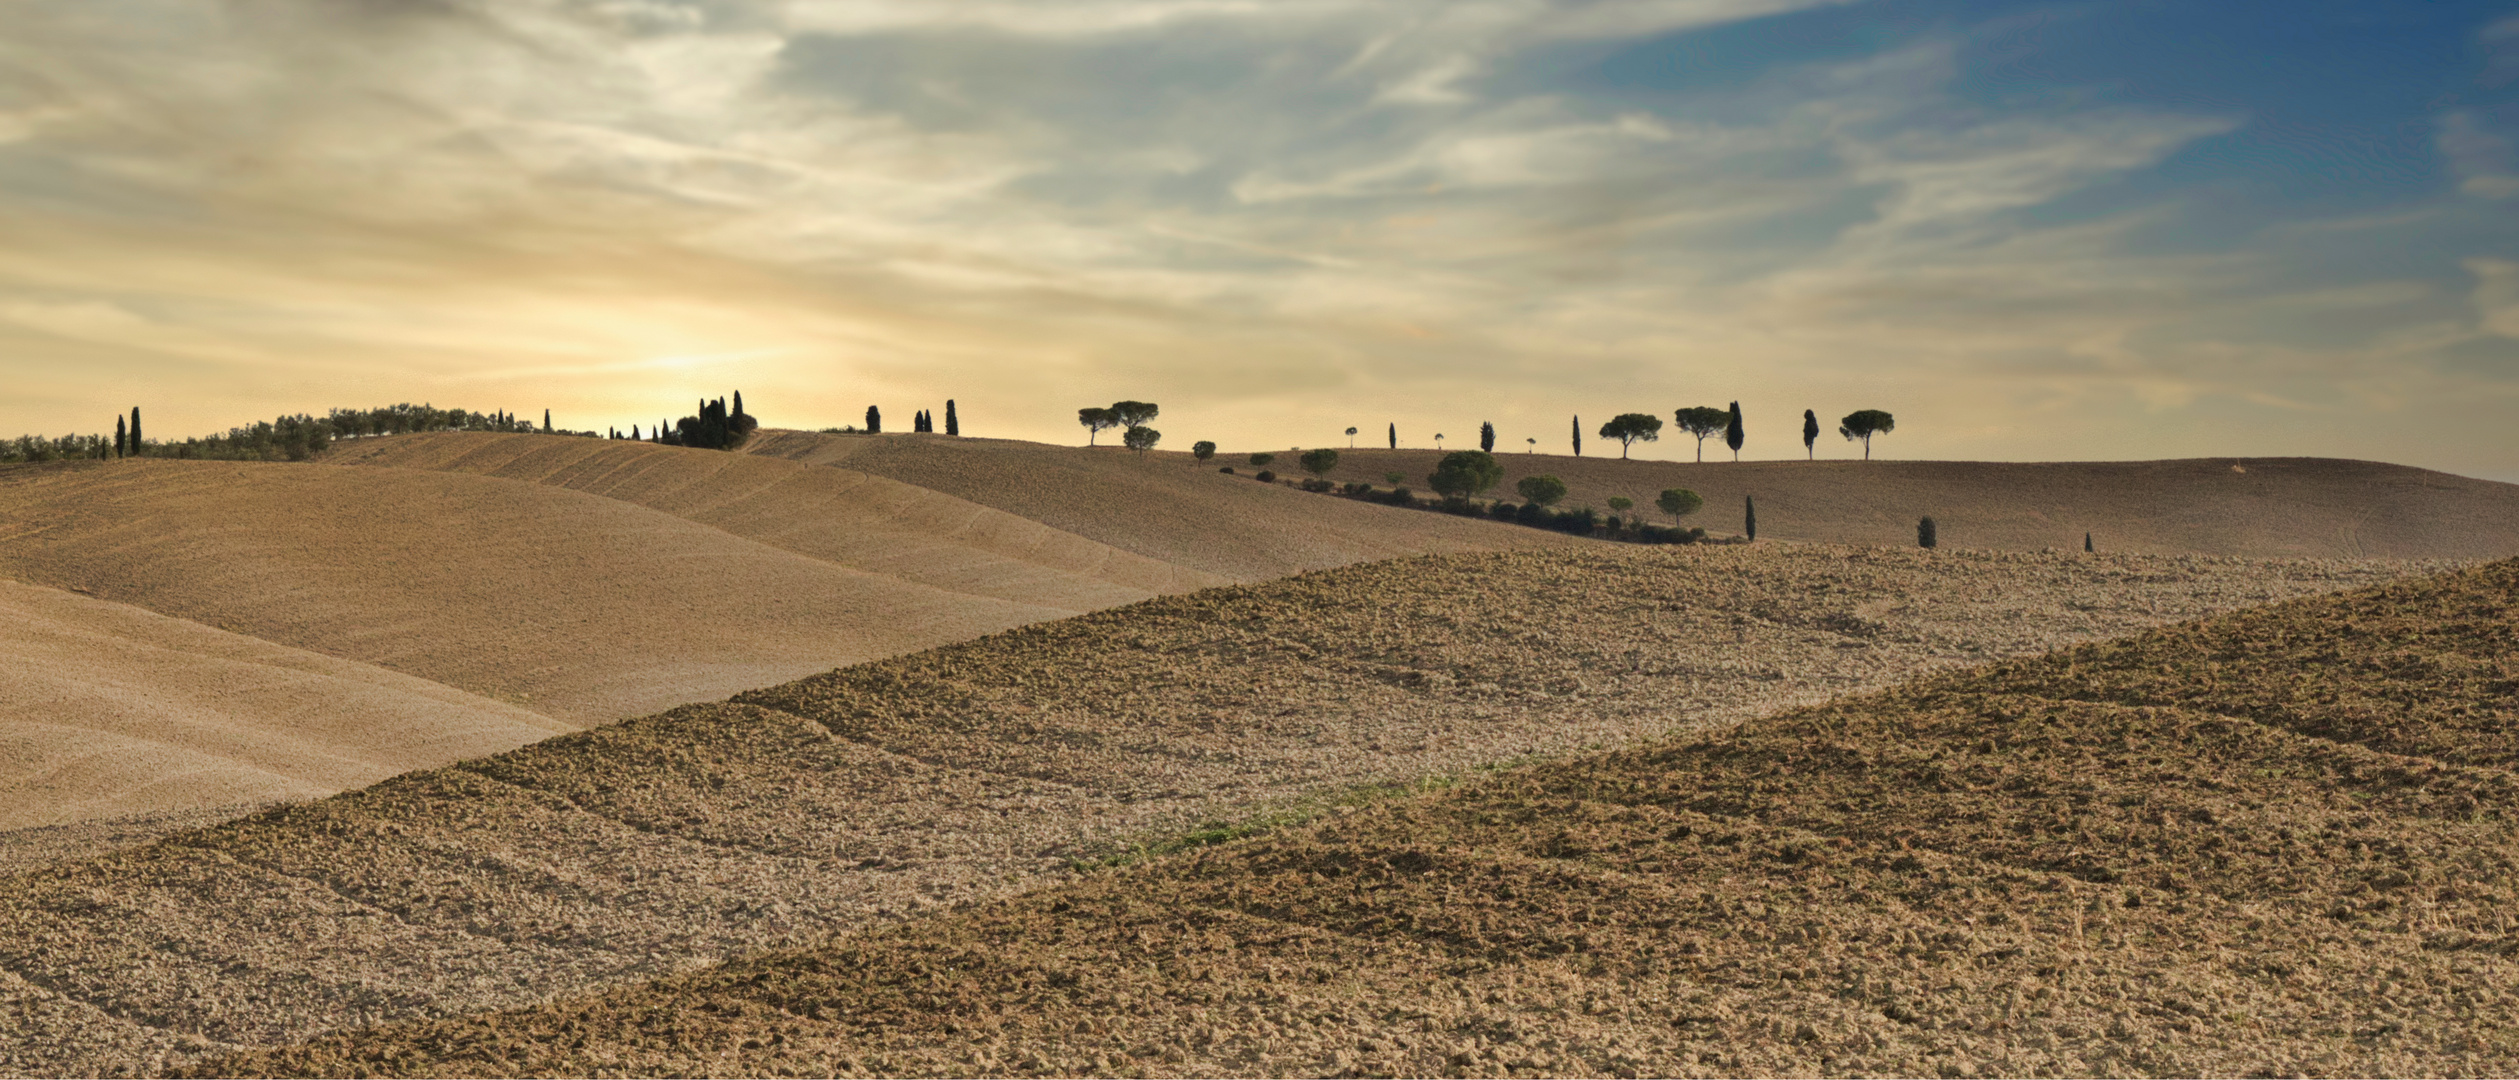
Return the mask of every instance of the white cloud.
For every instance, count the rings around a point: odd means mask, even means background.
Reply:
[[[2519,340],[2519,263],[2494,258],[2473,258],[2461,264],[2477,279],[2472,298],[2481,332]]]

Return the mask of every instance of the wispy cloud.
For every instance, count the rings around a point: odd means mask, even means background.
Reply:
[[[194,374],[197,427],[223,426],[244,413],[386,397],[535,392],[564,409],[631,420],[730,379],[773,418],[832,421],[883,395],[956,396],[1011,435],[1062,436],[1055,400],[1155,397],[1208,436],[1273,445],[1360,408],[1429,424],[1460,409],[1556,435],[1565,414],[1740,399],[1774,411],[1905,402],[1920,444],[1949,453],[2044,456],[2081,448],[2086,432],[2043,422],[1985,434],[1961,418],[2023,408],[2122,420],[2121,455],[2157,446],[2155,425],[2216,410],[2223,430],[2282,430],[2285,415],[2499,378],[2478,351],[2507,338],[2506,269],[2472,223],[2515,190],[2501,114],[2468,106],[2435,116],[2438,151],[2464,194],[2186,243],[2200,210],[2177,189],[2112,195],[2252,122],[2242,106],[2137,104],[2075,89],[1995,101],[1969,88],[1974,31],[1954,22],[1883,35],[1874,47],[1751,65],[1736,77],[1630,94],[1556,74],[1646,42],[1848,6],[1833,0],[954,3],[694,0],[27,0],[0,41],[0,347],[44,365],[42,401],[123,397]],[[2356,249],[2438,248],[2428,268],[2352,265]],[[2519,470],[2506,451],[2460,451],[2467,468]]]

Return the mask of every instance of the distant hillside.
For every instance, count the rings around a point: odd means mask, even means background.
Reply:
[[[0,881],[0,1006],[15,1034],[0,1041],[0,1073],[161,1072],[212,1049],[306,1038],[335,1027],[514,1006],[916,916],[1053,880],[1070,867],[1213,821],[1219,834],[1376,787],[1471,775],[1499,760],[1576,754],[1880,687],[1932,669],[2131,631],[2167,620],[2382,580],[2402,566],[2119,556],[2005,555],[1788,546],[1653,548],[1590,544],[1579,549],[1398,559],[1158,599],[875,662],[585,732]],[[410,470],[336,469],[376,485]]]
[[[2373,462],[2304,458],[2041,463],[1796,461],[1716,462],[1720,447],[1709,448],[1709,462],[1620,461],[1613,445],[1606,457],[1498,453],[1507,478],[1489,495],[1514,500],[1513,484],[1526,475],[1556,475],[1570,487],[1562,505],[1606,509],[1609,496],[1626,495],[1650,521],[1669,521],[1652,508],[1659,490],[1682,486],[1703,495],[1707,506],[1688,520],[1723,535],[1741,531],[1744,496],[1756,498],[1761,538],[1893,546],[1913,545],[1918,517],[1934,516],[1944,546],[2016,551],[2079,550],[2087,531],[2101,552],[2337,558],[2488,559],[2519,555],[2519,486]],[[1334,481],[1383,483],[1385,473],[1397,472],[1422,493],[1439,454],[1432,451],[1343,450]],[[869,463],[857,467],[887,473],[888,466]]]
[[[2509,912],[2519,901],[2519,686],[2519,561],[2346,596],[2304,600],[1774,717],[1672,744],[1540,766],[1278,836],[1197,853],[908,924],[612,993],[476,1017],[340,1033],[297,1048],[209,1061],[201,1075],[1027,1075],[1554,1074],[1577,1075],[2508,1075],[2519,1070],[2519,970]]]
[[[763,430],[744,448],[747,453],[844,468],[898,480],[1037,521],[1142,555],[1234,581],[1251,582],[1368,560],[1416,554],[1566,546],[1577,541],[1534,529],[1402,510],[1259,484],[1242,457],[1200,466],[1186,453],[1139,455],[1116,447],[1091,448],[931,435],[835,435]],[[1238,464],[1240,476],[1222,475],[1217,467]],[[1300,475],[1290,462],[1276,471]]]

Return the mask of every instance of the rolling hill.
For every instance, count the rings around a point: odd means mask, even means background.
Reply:
[[[1873,461],[1674,462],[1618,459],[1609,457],[1499,453],[1506,477],[1488,496],[1516,501],[1513,485],[1526,475],[1555,475],[1569,485],[1563,506],[1592,506],[1607,513],[1610,496],[1628,496],[1647,521],[1671,521],[1652,507],[1660,490],[1677,487],[1698,491],[1707,507],[1687,520],[1721,536],[1741,531],[1745,498],[1756,499],[1761,538],[1881,546],[1912,546],[1918,517],[1934,516],[1943,546],[2015,551],[2080,550],[2086,532],[2102,552],[2332,558],[2493,559],[2519,555],[2519,486],[2373,462],[2305,458],[2032,463]],[[1385,474],[1398,473],[1423,495],[1438,455],[1432,451],[1344,450],[1330,480],[1387,485]],[[874,472],[924,475],[940,466],[875,462],[856,465]],[[997,506],[986,492],[955,493]],[[939,490],[956,490],[947,477],[937,477]]]
[[[1663,548],[1588,545],[1581,549],[1412,557],[1166,597],[883,660],[575,734],[137,846],[47,865],[0,883],[0,1009],[19,1036],[0,1048],[0,1072],[161,1072],[220,1050],[287,1042],[344,1027],[513,1007],[949,910],[960,902],[1008,895],[1191,829],[1218,836],[1359,797],[1469,776],[1498,761],[1575,756],[1886,686],[1924,672],[2391,577],[2399,564],[1896,551],[1790,546]]]
[[[1277,835],[1174,857],[967,909],[617,991],[479,1016],[341,1032],[295,1048],[209,1060],[199,1075],[1587,1074],[1592,1075],[2505,1075],[2519,1069],[2519,969],[2509,911],[2519,899],[2519,672],[2519,561],[2339,596],[2308,599],[1971,671],[1654,745],[1535,766]]]
[[[78,462],[0,470],[0,575],[170,617],[210,640],[251,639],[366,671],[353,681],[429,680],[430,711],[385,706],[364,690],[318,721],[291,703],[310,691],[275,669],[168,665],[155,638],[110,639],[143,621],[104,621],[82,631],[107,643],[20,679],[0,760],[1,861],[9,861],[10,828],[252,804],[344,790],[399,772],[496,751],[539,737],[1019,626],[1225,582],[1226,578],[883,477],[762,457],[585,438],[438,432],[353,441],[308,464],[176,461]],[[1303,560],[1261,567],[1272,574],[1401,552],[1563,546],[1567,539],[1505,526],[1295,500],[1290,493],[1257,492],[1289,525],[1257,514],[1213,523],[1245,544],[1319,514],[1341,521],[1340,545],[1299,545]],[[325,729],[315,744],[289,734],[310,723]],[[1114,534],[1127,534],[1131,515],[1111,506]],[[474,714],[506,716],[494,738]]]

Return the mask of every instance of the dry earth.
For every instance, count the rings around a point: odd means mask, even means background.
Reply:
[[[343,1027],[515,1006],[870,927],[1058,879],[1071,865],[1206,822],[1260,818],[1366,785],[1405,785],[1523,756],[1555,757],[1729,723],[1975,661],[2395,576],[2405,565],[1748,547],[1651,549],[1595,546],[1582,550],[1411,558],[1170,597],[904,656],[578,734],[89,859],[53,864],[0,884],[0,1070],[30,1074],[167,1071],[219,1049],[293,1041]]]
[[[1650,521],[1671,521],[1651,508],[1661,489],[1687,487],[1706,498],[1706,508],[1687,520],[1721,536],[1743,527],[1744,498],[1755,497],[1761,538],[1888,546],[1912,546],[1919,517],[1934,516],[1943,546],[2017,551],[2080,550],[2087,531],[2101,552],[2222,554],[2258,557],[2367,557],[2476,560],[2519,556],[2519,486],[2373,462],[2306,458],[2037,463],[1862,461],[1695,463],[1617,459],[1614,445],[1606,458],[1499,453],[1507,477],[1489,496],[1515,500],[1514,484],[1525,475],[1555,475],[1569,484],[1564,506],[1592,506],[1608,513],[1607,498],[1626,495]],[[1388,486],[1384,474],[1397,472],[1422,495],[1438,455],[1431,451],[1345,450],[1331,480]],[[1278,472],[1301,475],[1281,451]]]
[[[443,432],[349,442],[312,465],[141,460],[0,469],[0,574],[172,617],[88,625],[93,650],[46,629],[46,663],[19,665],[0,689],[0,864],[50,852],[59,834],[19,836],[12,827],[189,811],[330,793],[403,771],[501,750],[542,736],[1018,626],[1225,582],[1225,576],[1155,558],[892,479],[764,457],[581,438]],[[1415,551],[1567,546],[1573,541],[1519,528],[1309,500],[1212,477],[1202,482],[1283,515],[1209,520],[1220,534],[1300,536],[1263,575]],[[366,689],[312,717],[305,676],[265,671],[265,686],[225,659],[178,665],[155,638],[106,639],[141,624],[233,648],[247,637],[371,670],[360,679],[445,684],[396,706]],[[1125,511],[1140,463],[1106,460],[1112,472],[1090,482],[1109,536],[1171,527]],[[1026,485],[1064,482],[1008,459],[1010,478]],[[35,650],[40,619],[5,640]],[[1306,514],[1340,524],[1307,533]],[[503,716],[498,735],[478,718]]]
[[[747,454],[844,468],[893,479],[997,509],[1145,556],[1233,581],[1252,582],[1357,562],[1415,554],[1565,546],[1572,542],[1545,532],[1315,496],[1217,473],[1183,453],[1138,456],[1123,449],[1055,446],[1027,442],[928,435],[874,436],[763,430],[744,449]]]
[[[409,770],[506,750],[572,729],[535,713],[414,677],[221,631],[117,603],[0,579],[0,733],[0,831],[315,796],[373,783]]]
[[[511,1075],[2510,1075],[2519,1071],[2519,776],[2519,561],[2333,598],[2310,599],[1954,675],[1658,745],[1542,765],[1298,829],[613,993],[483,1016],[340,1033],[294,1049],[211,1060],[202,1075]]]

